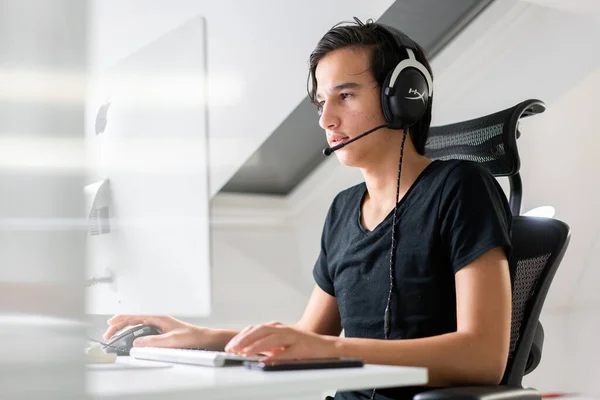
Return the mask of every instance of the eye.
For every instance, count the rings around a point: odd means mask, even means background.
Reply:
[[[351,93],[341,93],[340,95],[342,99],[346,99],[353,96],[353,94]]]

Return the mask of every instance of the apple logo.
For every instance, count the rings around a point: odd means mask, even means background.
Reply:
[[[96,135],[100,135],[101,134],[105,131],[107,123],[107,116],[108,110],[110,106],[110,102],[105,103],[107,104],[102,105],[98,111],[95,124],[95,131]]]

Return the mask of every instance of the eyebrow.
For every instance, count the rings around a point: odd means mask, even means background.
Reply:
[[[355,89],[360,87],[360,84],[359,84],[355,82],[346,82],[336,86],[330,90],[329,89],[329,93],[332,93],[341,91],[347,89]],[[315,98],[319,99],[321,98],[321,94],[317,93]]]

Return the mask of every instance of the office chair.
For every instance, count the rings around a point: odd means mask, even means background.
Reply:
[[[544,335],[539,316],[550,285],[569,243],[570,227],[557,219],[520,216],[522,192],[522,182],[519,174],[520,162],[516,141],[519,136],[519,119],[544,112],[545,104],[538,100],[527,100],[505,110],[479,118],[449,125],[431,128],[424,155],[433,159],[462,159],[477,162],[486,167],[496,177],[507,176],[510,183],[509,205],[513,214],[512,238],[513,252],[509,261],[512,290],[512,313],[510,351],[506,369],[500,385],[457,387],[427,391],[414,396],[414,400],[455,399],[478,399],[491,398],[495,400],[512,399],[542,399],[538,390],[522,387],[522,377],[536,368],[540,361]]]

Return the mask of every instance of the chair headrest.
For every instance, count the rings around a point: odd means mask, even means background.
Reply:
[[[520,168],[520,161],[516,141],[520,134],[518,127],[520,119],[544,112],[546,108],[542,100],[530,99],[504,110],[478,118],[452,124],[430,128],[427,142],[425,146],[425,155],[432,159],[460,159],[472,161],[482,164],[495,176],[511,176],[517,174]]]

